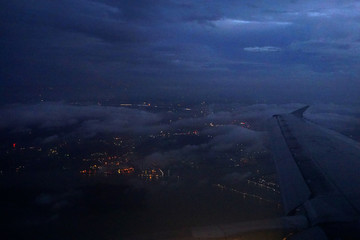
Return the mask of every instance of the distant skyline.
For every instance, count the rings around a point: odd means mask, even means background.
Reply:
[[[360,43],[360,3],[356,1],[238,1],[231,0],[213,1],[160,1],[70,0],[53,1],[47,0],[28,1],[22,0],[0,2],[1,53],[0,90],[2,103],[50,101],[68,101],[72,100],[89,101],[113,99],[126,100],[176,100],[187,101],[200,100],[215,101],[224,100],[252,103],[285,103],[289,102],[316,103],[359,103]]]

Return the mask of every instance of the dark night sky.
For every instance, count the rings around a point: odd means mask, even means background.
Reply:
[[[210,1],[163,0],[155,1],[144,0],[130,1],[102,0],[14,0],[0,2],[1,50],[0,54],[1,68],[0,76],[1,101],[7,103],[46,100],[53,100],[138,99],[145,100],[175,98],[191,99],[195,96],[201,99],[219,99],[225,97],[238,101],[255,102],[358,103],[360,60],[360,3],[356,1],[284,1],[238,1],[232,0]]]

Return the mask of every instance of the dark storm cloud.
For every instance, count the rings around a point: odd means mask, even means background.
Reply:
[[[198,89],[201,96],[208,96],[208,91],[213,91],[215,96],[228,91],[240,100],[263,101],[302,101],[308,99],[327,101],[332,98],[340,102],[342,94],[350,92],[348,102],[359,101],[352,89],[359,86],[359,34],[360,4],[356,1],[253,1],[249,2],[228,0],[224,1],[121,1],[105,0],[55,1],[43,0],[35,1],[15,0],[1,3],[1,42],[2,86],[12,89],[22,89],[26,86],[28,91],[5,92],[7,97],[35,92],[55,98],[67,99],[66,92],[74,99],[77,94],[90,98],[90,89],[96,97],[108,96],[109,91],[115,96],[127,91],[129,95],[144,95],[152,97],[159,94],[171,96],[190,87]],[[215,90],[208,82],[222,86]],[[276,91],[280,87],[288,86],[287,91]],[[46,91],[47,87],[52,87],[53,92]],[[235,88],[243,94],[236,94]]]
[[[16,27],[22,27],[28,29],[20,29],[20,31],[28,31],[41,29],[41,27],[47,27],[48,32],[44,28],[42,34],[34,37],[43,38],[53,37],[54,33],[49,31],[53,28],[67,32],[79,33],[89,37],[92,37],[112,42],[128,42],[144,40],[142,36],[136,37],[136,26],[129,25],[117,17],[120,14],[119,9],[97,2],[83,0],[77,1],[49,1],[45,0],[35,1],[26,1],[16,0],[11,4],[7,4],[8,6],[1,11],[6,16],[4,26],[10,33],[16,33]]]

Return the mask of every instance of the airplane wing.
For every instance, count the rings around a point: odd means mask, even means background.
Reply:
[[[309,229],[299,233],[294,239],[312,239],[313,234],[320,234],[325,239],[353,239],[360,236],[360,224],[359,220],[360,206],[360,147],[358,143],[334,131],[322,127],[308,120],[304,119],[303,114],[309,106],[307,106],[288,114],[274,115],[270,125],[270,134],[272,138],[272,145],[281,191],[284,208],[286,215],[303,215],[308,218]],[[309,235],[309,238],[303,237]]]

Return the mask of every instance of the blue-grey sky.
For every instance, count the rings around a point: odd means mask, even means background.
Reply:
[[[7,102],[48,100],[141,99],[165,99],[173,97],[184,100],[194,98],[211,100],[224,98],[248,102],[315,102],[358,103],[360,63],[360,1],[284,1],[246,1],[224,0],[219,1],[155,0],[130,0],[126,1],[110,0],[12,0],[0,2],[1,84],[1,100]]]

